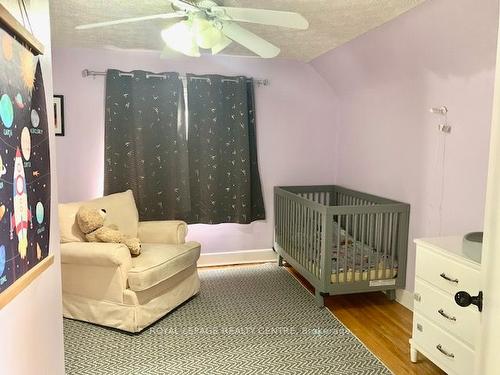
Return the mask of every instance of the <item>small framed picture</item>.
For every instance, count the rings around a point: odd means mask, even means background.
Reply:
[[[62,95],[54,95],[53,101],[54,105],[54,121],[55,135],[58,136],[64,136],[64,96]]]

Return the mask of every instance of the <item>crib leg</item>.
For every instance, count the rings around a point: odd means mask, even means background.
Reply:
[[[282,256],[278,254],[277,257],[277,262],[278,266],[281,266],[279,267],[283,266],[283,258]]]
[[[324,307],[324,294],[322,293],[318,290],[316,290],[315,293],[315,301],[317,306],[320,307]]]
[[[395,301],[396,299],[396,290],[389,290],[385,291],[385,293],[387,297],[390,301]]]

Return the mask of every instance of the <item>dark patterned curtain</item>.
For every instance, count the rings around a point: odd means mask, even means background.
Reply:
[[[165,73],[157,74],[141,71],[127,73],[108,69],[106,84],[105,163],[105,194],[133,189],[141,220],[181,219],[191,223],[246,223],[265,218],[265,214],[257,161],[254,104],[253,82],[243,77],[225,77],[213,75],[200,76],[188,75],[187,86],[189,125],[186,129],[186,115],[182,83],[177,73]]]
[[[191,199],[191,217],[193,222],[212,223],[224,223],[228,222],[245,223],[265,218],[265,213],[257,161],[253,82],[245,77],[226,77],[215,75],[187,75],[189,132],[188,139]]]
[[[183,89],[182,83],[177,73],[167,73],[155,74],[143,71],[135,71],[128,73],[108,69],[106,83],[105,145],[105,170],[104,193],[109,194],[129,189],[133,191],[141,220],[178,219],[189,220],[190,205],[188,160]]]

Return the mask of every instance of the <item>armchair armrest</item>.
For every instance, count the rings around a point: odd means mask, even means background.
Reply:
[[[187,225],[184,221],[174,220],[169,220],[165,221],[155,221],[139,222],[138,232],[138,236],[141,241],[147,243],[155,243],[172,244],[176,245],[180,244],[184,244],[188,229]]]
[[[83,242],[70,242],[61,244],[61,261],[62,285],[63,293],[74,295],[96,301],[109,301],[117,303],[123,303],[124,293],[127,287],[128,273],[132,266],[132,260],[129,250],[125,245],[115,243]]]
[[[127,269],[131,268],[131,257],[129,249],[125,245],[117,243],[85,242],[71,242],[61,244],[61,264],[74,264],[94,266],[115,267],[125,266]]]

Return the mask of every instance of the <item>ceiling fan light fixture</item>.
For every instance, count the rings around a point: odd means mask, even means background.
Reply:
[[[215,27],[211,26],[211,27],[205,29],[196,35],[196,42],[200,48],[206,49],[210,49],[219,44],[223,37],[222,32]]]
[[[181,21],[161,31],[162,38],[169,48],[184,54],[188,56],[195,57],[199,57],[200,53],[199,49],[192,31],[191,22],[187,21]]]
[[[214,25],[213,21],[206,19],[205,17],[196,15],[197,16],[192,17],[192,32],[195,36],[196,42],[200,48],[206,49],[210,49],[217,45],[221,40],[223,36],[221,30]]]
[[[211,27],[211,22],[207,19],[202,16],[196,15],[190,16],[191,20],[191,24],[193,33],[197,34]]]

